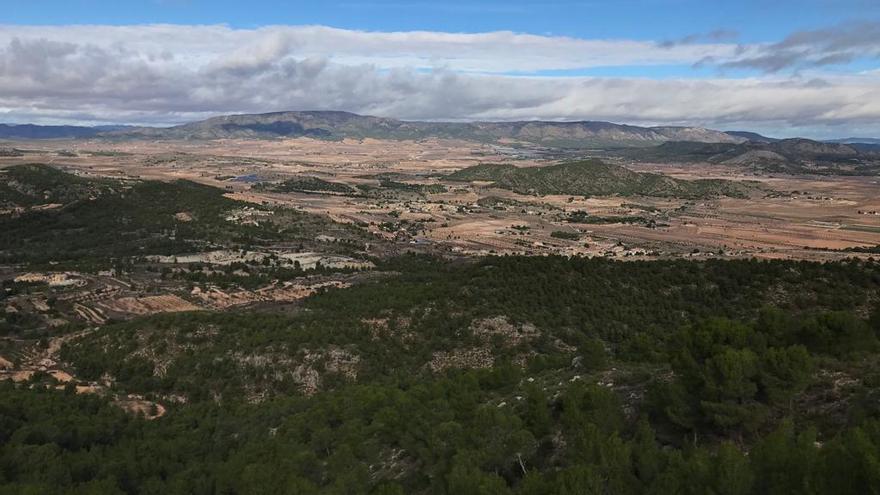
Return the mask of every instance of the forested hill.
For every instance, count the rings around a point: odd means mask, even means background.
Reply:
[[[0,233],[0,263],[20,263],[43,266],[105,266],[113,260],[150,255],[168,255],[218,248],[251,248],[279,242],[314,243],[315,237],[322,234],[354,239],[372,239],[358,228],[335,223],[326,217],[287,209],[259,207],[224,197],[224,190],[184,180],[169,182],[108,179],[75,175],[44,164],[28,164],[0,168]],[[238,218],[255,215],[260,221]]]
[[[510,165],[482,164],[460,170],[447,176],[449,180],[468,181],[490,181],[495,186],[528,194],[562,194],[588,196],[629,195],[662,196],[686,198],[703,198],[717,196],[745,197],[752,188],[744,184],[731,181],[710,179],[688,181],[657,174],[635,172],[620,166],[593,159],[540,167],[518,167]]]
[[[782,140],[761,140],[737,143],[666,142],[652,148],[620,150],[614,151],[616,155],[641,161],[654,162],[684,163],[699,162],[744,166],[761,171],[803,174],[807,173],[833,175],[876,175],[880,170],[880,149],[877,145],[858,143],[854,144],[821,142],[805,139],[784,139]]]
[[[112,377],[114,390],[166,401],[168,413],[151,421],[129,416],[105,399],[41,387],[43,376],[18,386],[0,383],[0,493],[194,494],[280,493],[303,494],[492,494],[791,493],[864,494],[876,488],[880,435],[878,384],[880,265],[874,262],[814,263],[773,261],[645,262],[621,263],[596,259],[498,257],[463,264],[409,256],[388,261],[377,268],[398,276],[312,297],[298,312],[188,313],[144,318],[107,326],[63,347],[61,355],[83,376]]]

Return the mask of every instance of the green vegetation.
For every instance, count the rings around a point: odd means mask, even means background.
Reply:
[[[27,164],[0,169],[0,206],[13,207],[29,207],[46,204],[67,204],[111,191],[111,182],[86,179],[42,164]]]
[[[19,157],[24,156],[24,151],[14,148],[0,148],[0,157]]]
[[[720,143],[680,142],[665,142],[658,146],[636,149],[620,149],[613,152],[617,156],[648,162],[683,163],[705,162],[747,166],[753,169],[779,173],[802,173],[836,175],[876,175],[880,169],[880,158],[870,150],[863,151],[854,146],[846,144],[821,142],[796,138],[767,142]]]
[[[861,246],[857,247],[845,248],[844,251],[864,253],[880,254],[880,244],[875,246],[863,247]]]
[[[118,157],[131,156],[133,153],[119,151],[107,150],[99,150],[95,151],[86,151],[87,154],[91,156],[108,157]]]
[[[222,190],[186,181],[167,183],[151,181],[124,182],[81,178],[44,165],[10,167],[0,175],[4,180],[0,185],[0,203],[11,203],[23,207],[52,202],[62,205],[53,209],[30,209],[20,214],[0,216],[0,261],[38,265],[61,262],[83,268],[109,265],[115,259],[149,255],[167,255],[221,248],[249,248],[279,241],[292,242],[312,241],[316,233],[347,232],[350,238],[355,229],[337,225],[325,218],[291,210],[262,208],[226,198]]]
[[[627,195],[691,198],[703,198],[717,196],[746,197],[749,187],[735,182],[712,179],[687,181],[656,174],[634,172],[625,168],[596,160],[584,160],[543,167],[520,168],[510,165],[482,164],[457,171],[449,175],[447,179],[461,181],[492,181],[494,186],[512,190],[524,194],[561,194],[585,196]]]
[[[405,183],[388,179],[380,179],[380,187],[387,189],[392,189],[407,192],[411,192],[424,195],[425,194],[437,194],[446,192],[446,188],[442,185],[438,184],[415,184]]]
[[[267,234],[266,230],[250,225],[242,225],[226,220],[225,215],[235,208],[242,208],[245,204],[224,198],[221,190],[184,181],[171,183],[143,182],[90,199],[75,201],[56,211],[29,211],[17,217],[0,219],[0,229],[9,234],[0,241],[5,261],[44,264],[50,261],[77,261],[152,254],[168,255],[197,250],[215,243],[237,241],[244,244]],[[191,216],[192,220],[182,221],[174,216],[182,212]]]
[[[880,227],[868,225],[845,225],[840,228],[847,230],[858,231],[865,232],[880,233]]]
[[[41,166],[22,166],[0,172],[2,201],[15,209],[0,216],[2,262],[52,266],[109,266],[128,274],[139,265],[137,282],[187,291],[189,285],[254,289],[296,283],[351,282],[350,288],[325,283],[311,297],[288,304],[260,304],[247,309],[158,314],[99,325],[76,323],[47,330],[44,319],[58,315],[70,290],[5,279],[0,286],[1,306],[46,304],[44,312],[4,311],[0,317],[0,353],[13,360],[40,358],[51,337],[71,337],[53,357],[81,383],[106,382],[106,389],[95,395],[77,394],[74,382],[60,388],[42,371],[22,383],[0,382],[0,493],[180,494],[311,493],[351,494],[762,493],[862,494],[877,491],[880,440],[880,265],[872,259],[822,263],[748,260],[668,260],[623,262],[557,256],[444,259],[411,254],[375,260],[376,271],[333,278],[325,267],[308,271],[273,254],[223,266],[197,262],[165,266],[144,261],[146,254],[170,254],[215,249],[302,251],[309,242],[332,251],[358,250],[366,238],[324,218],[286,210],[256,207],[225,198],[222,191],[190,182],[92,180]],[[166,407],[165,415],[149,421],[118,406],[131,393]],[[424,223],[400,220],[379,226],[393,232],[425,229]],[[564,217],[578,223],[612,221],[580,211]],[[386,188],[411,193],[415,184],[393,183]],[[578,234],[559,229],[551,237],[576,240]],[[554,174],[538,175],[540,185],[562,180]],[[525,234],[529,227],[515,224],[509,227]],[[626,179],[632,173],[606,169]],[[318,232],[334,234],[318,242]]]
[[[403,258],[378,268],[401,273],[396,277],[343,290],[335,290],[309,300],[304,314],[294,318],[272,314],[222,315],[203,313],[147,318],[105,328],[74,345],[83,350],[82,358],[97,362],[96,366],[125,365],[131,351],[143,347],[131,338],[144,332],[156,336],[155,341],[161,345],[213,327],[218,336],[199,340],[198,353],[185,353],[179,357],[195,363],[184,367],[181,379],[196,380],[201,372],[210,373],[217,357],[232,352],[277,352],[288,357],[304,347],[339,346],[361,356],[363,378],[375,370],[379,375],[417,372],[436,351],[450,351],[462,345],[477,345],[480,340],[461,333],[475,321],[502,315],[514,322],[535,324],[551,342],[555,337],[577,348],[581,338],[600,338],[618,359],[634,362],[668,362],[661,350],[668,344],[682,342],[676,332],[688,325],[717,317],[745,321],[757,320],[768,301],[788,313],[805,315],[817,311],[858,311],[869,303],[868,295],[880,285],[880,265],[852,263],[825,265],[793,262],[711,261],[700,263],[677,261],[618,263],[596,259],[502,257],[460,266],[419,258]],[[803,318],[799,321],[817,327],[813,330],[789,329],[794,323],[779,319],[777,326],[785,327],[786,342],[800,340],[812,350],[839,356],[846,355],[841,333],[856,335],[858,331],[819,330],[827,326],[856,322]],[[533,350],[549,359],[563,357],[566,364],[574,355],[537,341],[522,348],[498,346],[496,359],[514,359],[521,350]],[[389,334],[377,341],[365,320],[388,319]],[[851,347],[869,349],[861,342]],[[167,366],[169,379],[175,374]]]
[[[298,177],[296,178],[288,179],[279,184],[259,184],[256,188],[276,192],[308,192],[327,193],[352,194],[356,192],[355,189],[345,184],[326,181],[322,179],[314,177]]]
[[[397,199],[411,199],[415,196],[425,197],[428,194],[437,194],[447,192],[446,187],[440,184],[427,184],[407,183],[394,180],[385,177],[383,173],[377,176],[379,182],[378,186],[367,184],[359,184],[358,189],[368,196],[376,198]]]
[[[65,346],[62,353],[84,377],[112,376],[119,393],[137,392],[161,401],[173,394],[185,397],[186,403],[170,403],[167,415],[152,421],[131,417],[101,398],[0,383],[0,493],[451,493],[734,493],[868,493],[877,486],[875,463],[880,447],[877,392],[880,310],[872,299],[880,288],[880,265],[865,262],[817,263],[774,261],[669,261],[618,263],[597,259],[498,257],[462,264],[406,255],[379,267],[398,276],[318,295],[292,316],[268,312],[198,313],[157,316],[111,325]],[[486,362],[454,361],[457,350],[484,350]]]
[[[152,422],[130,418],[100,400],[61,393],[20,390],[0,385],[3,418],[0,453],[6,493],[57,493],[70,489],[83,493],[286,493],[297,494],[320,493],[616,493],[818,493],[851,494],[869,493],[877,484],[873,461],[880,444],[880,424],[871,420],[845,430],[819,446],[814,429],[801,430],[786,420],[755,444],[747,456],[732,442],[721,442],[717,447],[693,446],[681,450],[664,448],[650,424],[643,420],[627,427],[613,394],[596,385],[570,384],[552,403],[538,387],[526,387],[516,406],[481,405],[483,399],[517,390],[515,372],[502,370],[475,371],[401,389],[381,385],[355,386],[310,399],[284,398],[256,406],[229,409],[189,405],[173,416]],[[554,438],[565,438],[565,445],[554,447]]]
[[[657,146],[634,149],[618,149],[615,154],[648,162],[680,162],[684,163],[707,162],[715,162],[718,156],[724,156],[740,146],[735,143],[711,143],[673,141],[663,143]]]
[[[621,207],[627,208],[636,209],[649,212],[655,212],[660,211],[659,208],[652,206],[633,203],[621,203]]]
[[[531,207],[532,205],[511,199],[494,196],[485,196],[487,197],[482,197],[477,200],[476,204],[483,207],[500,209],[504,209],[508,207],[513,207],[524,208]]]
[[[606,217],[591,215],[587,212],[582,210],[576,210],[568,213],[564,215],[560,215],[561,220],[571,223],[596,224],[612,224],[617,223],[640,224],[647,224],[651,221],[645,217],[637,216],[616,216]]]

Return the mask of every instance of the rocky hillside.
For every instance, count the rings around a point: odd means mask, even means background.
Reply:
[[[652,127],[651,130],[660,134],[666,138],[666,141],[681,141],[711,143],[739,143],[744,142],[750,138],[699,127],[660,126],[662,127]]]

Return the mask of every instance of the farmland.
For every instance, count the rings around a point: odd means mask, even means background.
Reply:
[[[806,259],[833,259],[841,257],[839,250],[880,245],[877,182],[875,177],[788,175],[763,172],[741,167],[708,163],[662,164],[623,161],[613,156],[599,157],[607,165],[684,181],[711,181],[737,188],[734,197],[708,189],[700,195],[656,193],[625,188],[616,193],[596,190],[587,195],[548,190],[540,194],[489,180],[457,180],[468,167],[490,163],[534,170],[588,156],[579,150],[568,157],[536,158],[527,153],[492,145],[455,141],[385,142],[371,139],[328,142],[301,138],[272,141],[224,140],[207,145],[199,142],[78,142],[76,156],[63,158],[64,167],[92,177],[191,181],[221,189],[227,197],[255,205],[275,205],[328,217],[339,223],[359,227],[382,239],[431,245],[437,251],[471,254],[499,253],[601,255],[625,248],[616,254],[655,252],[668,256],[712,255],[719,256]],[[49,143],[42,143],[44,151],[0,159],[7,164],[35,161],[52,162],[60,159]],[[564,242],[549,235],[556,230],[577,231],[584,242]],[[530,227],[526,232],[510,228],[513,224]],[[585,222],[571,222],[572,214]]]

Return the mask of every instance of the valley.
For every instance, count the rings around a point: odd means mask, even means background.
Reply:
[[[744,166],[701,163],[660,164],[625,160],[599,152],[561,151],[564,156],[534,157],[527,153],[515,155],[494,145],[448,140],[405,141],[357,140],[329,141],[298,138],[278,140],[240,140],[168,142],[42,141],[25,156],[0,158],[3,165],[32,162],[49,163],[96,177],[135,178],[165,181],[184,179],[223,189],[228,197],[255,204],[280,205],[319,215],[328,215],[335,221],[364,228],[377,238],[414,244],[440,252],[475,254],[501,253],[631,256],[709,256],[811,259],[835,259],[850,255],[839,250],[880,245],[880,216],[869,214],[880,210],[880,180],[872,176],[828,176],[758,172]],[[627,169],[685,181],[674,185],[660,181],[637,188],[610,175],[605,189],[545,189],[537,191],[476,176],[460,178],[469,168],[482,164],[503,164],[527,171],[584,159],[600,160],[616,171]],[[314,182],[312,191],[302,186],[279,189],[277,184],[304,177]],[[578,235],[576,240],[550,237],[559,230]],[[598,184],[596,176],[586,176],[583,184]],[[700,192],[690,185],[712,184]],[[570,178],[561,178],[561,184],[573,184]]]

